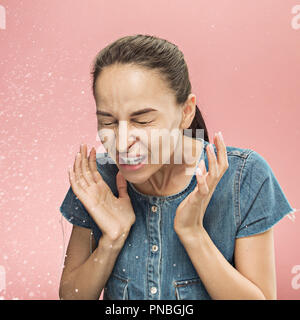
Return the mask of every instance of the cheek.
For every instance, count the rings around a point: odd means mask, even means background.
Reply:
[[[103,144],[104,148],[109,152],[109,150],[111,150],[113,145],[115,144],[115,135],[114,130],[110,129],[104,129],[100,128],[102,129],[98,130],[98,135],[102,144]]]

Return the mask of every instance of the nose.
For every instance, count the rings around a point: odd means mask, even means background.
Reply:
[[[121,121],[119,121],[118,131],[116,134],[116,149],[118,153],[122,155],[122,154],[126,155],[131,146],[134,144],[135,140],[135,138],[130,135],[130,131],[128,131],[127,121],[123,120]]]

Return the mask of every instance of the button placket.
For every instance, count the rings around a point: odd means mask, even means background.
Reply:
[[[155,213],[156,211],[157,213],[157,206],[153,205],[151,208],[151,211]]]
[[[159,299],[160,295],[159,293],[160,281],[160,272],[161,268],[160,263],[160,258],[159,254],[151,254],[157,252],[159,248],[161,236],[160,233],[161,232],[160,227],[160,219],[161,219],[159,207],[154,203],[150,205],[150,212],[148,218],[148,223],[149,245],[149,253],[147,269],[147,279],[148,287],[147,285],[148,291],[147,296],[149,300],[154,299]]]

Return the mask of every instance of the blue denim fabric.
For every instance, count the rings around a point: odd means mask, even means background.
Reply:
[[[136,220],[117,259],[111,274],[104,289],[103,299],[120,300],[124,299],[135,300],[183,300],[187,299],[200,300],[207,300],[211,298],[193,266],[189,257],[173,228],[173,223],[177,207],[190,192],[197,186],[195,172],[189,183],[181,192],[168,196],[152,196],[140,193],[127,181],[128,191],[136,216]],[[205,213],[203,223],[206,230],[214,243],[230,264],[234,266],[234,256],[235,239],[264,232],[273,226],[286,215],[293,211],[271,168],[263,157],[253,150],[227,146],[227,152],[229,167],[219,182],[213,194]],[[60,208],[62,215],[72,224],[92,229],[97,245],[101,235],[101,231],[77,198],[70,187]],[[118,196],[115,179],[118,169],[115,164],[107,163],[107,153],[97,155],[97,162],[98,170],[115,195]],[[206,149],[208,142],[198,138],[204,142],[204,148],[198,162],[203,158],[209,170]],[[213,146],[217,154],[216,146]]]

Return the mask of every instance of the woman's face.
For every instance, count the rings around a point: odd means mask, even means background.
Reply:
[[[125,179],[133,183],[143,183],[166,163],[170,163],[171,156],[180,140],[182,129],[182,106],[176,105],[174,93],[170,91],[163,80],[153,71],[146,70],[137,66],[116,64],[105,68],[97,78],[95,90],[97,111],[98,132],[102,142],[109,155],[115,162]]]

